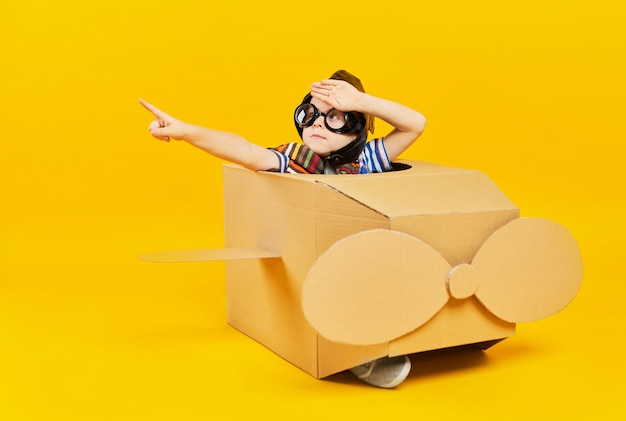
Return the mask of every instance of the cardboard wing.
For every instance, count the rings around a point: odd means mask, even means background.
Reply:
[[[141,255],[140,259],[145,261],[157,263],[179,263],[202,262],[248,259],[260,259],[279,258],[280,255],[264,249],[240,248],[221,248],[219,249],[179,250],[154,252]]]

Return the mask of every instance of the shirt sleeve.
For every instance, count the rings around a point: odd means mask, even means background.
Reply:
[[[286,172],[289,165],[289,163],[290,159],[284,154],[275,150],[276,149],[269,149],[276,154],[279,160],[279,167],[278,172],[284,173]]]
[[[389,159],[384,143],[384,138],[377,138],[367,143],[360,157],[361,161],[361,167],[370,173],[388,171],[392,169],[392,165]]]

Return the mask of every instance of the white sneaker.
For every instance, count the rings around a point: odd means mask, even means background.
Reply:
[[[384,357],[350,369],[351,372],[361,380],[373,386],[384,388],[394,388],[403,382],[409,374],[411,367],[410,359],[405,355],[394,357]]]

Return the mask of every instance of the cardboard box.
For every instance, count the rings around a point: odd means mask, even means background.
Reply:
[[[371,175],[297,175],[250,171],[235,165],[224,165],[225,249],[149,255],[144,258],[155,261],[189,261],[226,260],[228,323],[316,378],[322,378],[377,358],[474,344],[484,349],[515,334],[515,323],[540,319],[560,311],[575,297],[582,279],[582,266],[578,247],[572,236],[559,224],[544,219],[520,218],[518,209],[482,172],[404,160],[402,170]]]

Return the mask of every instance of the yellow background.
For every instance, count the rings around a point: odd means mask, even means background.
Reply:
[[[68,1],[4,0],[0,6],[0,238],[0,420],[175,420],[276,418],[365,419],[624,419],[625,367],[623,354],[625,281],[622,273],[625,207],[623,174],[626,133],[626,3],[613,0],[492,0],[292,2],[274,1]],[[146,130],[151,118],[136,102],[142,96],[180,119],[239,133],[264,147],[297,139],[290,115],[310,84],[343,67],[360,76],[369,92],[402,102],[423,112],[429,120],[427,131],[403,157],[480,170],[488,174],[526,215],[555,219],[570,229],[580,244],[585,266],[584,286],[572,304],[555,317],[518,326],[518,334],[480,355],[416,361],[410,378],[394,392],[366,387],[344,374],[320,382],[226,325],[223,264],[158,265],[141,262],[135,256],[147,251],[222,246],[221,161],[181,143],[156,142]],[[379,121],[377,135],[388,129]]]

